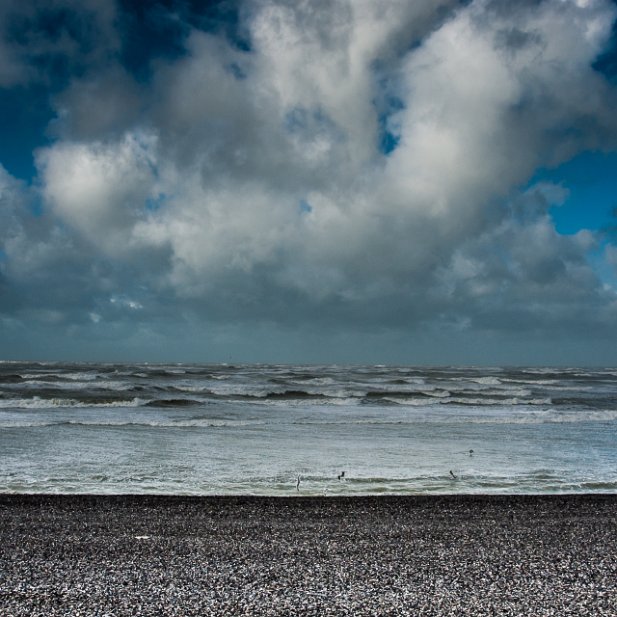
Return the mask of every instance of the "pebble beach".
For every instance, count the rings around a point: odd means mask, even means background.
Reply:
[[[6,617],[68,615],[403,615],[574,615],[617,616],[617,495],[340,497],[317,498],[25,495],[0,495],[0,614]]]

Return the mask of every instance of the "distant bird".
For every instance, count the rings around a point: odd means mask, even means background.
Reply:
[[[449,472],[449,473],[452,479],[456,480],[459,477],[455,475],[451,469]]]
[[[472,449],[469,450],[469,455],[472,456],[474,452],[474,450]]]
[[[342,471],[337,477],[337,478],[339,481],[343,479],[345,479],[345,471]]]
[[[296,486],[296,490],[299,491],[299,487],[301,482],[301,478],[299,474],[297,477]]]

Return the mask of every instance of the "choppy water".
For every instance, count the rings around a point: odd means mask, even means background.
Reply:
[[[27,363],[0,363],[0,492],[236,494],[298,494],[295,481],[300,474],[300,494],[335,494],[461,492],[535,493],[540,492],[613,492],[617,490],[617,369],[418,368],[371,366],[298,366],[154,365]]]

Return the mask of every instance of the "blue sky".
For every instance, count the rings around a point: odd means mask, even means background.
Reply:
[[[550,0],[516,3],[500,0],[391,2],[334,0],[308,2],[167,0],[153,3],[104,0],[5,1],[0,8],[0,355],[3,359],[300,362],[380,362],[414,364],[617,364],[617,3],[607,0]]]
[[[551,209],[551,215],[555,222],[556,228],[561,234],[572,234],[586,228],[599,231],[616,224],[617,194],[616,186],[617,160],[617,153],[590,151],[579,155],[555,168],[540,170],[534,177],[534,182],[548,182],[560,185],[569,191],[564,203]]]

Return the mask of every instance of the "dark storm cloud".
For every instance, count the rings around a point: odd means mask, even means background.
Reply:
[[[0,84],[4,87],[36,81],[45,81],[52,89],[63,85],[74,75],[83,73],[106,61],[108,55],[116,49],[119,42],[114,26],[115,15],[115,4],[104,0],[86,0],[77,4],[68,0],[32,1],[6,0],[0,9],[0,50]]]

